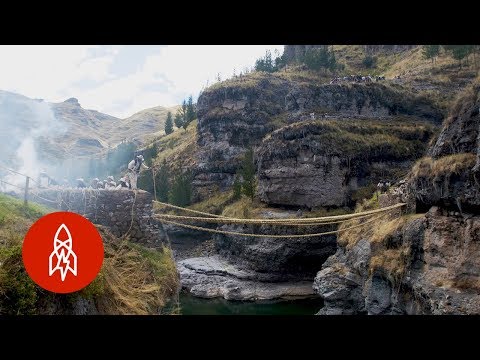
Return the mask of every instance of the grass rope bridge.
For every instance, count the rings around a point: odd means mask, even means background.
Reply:
[[[388,212],[402,207],[407,204],[401,203],[378,209],[349,214],[310,218],[261,219],[246,219],[227,217],[206,213],[156,201],[161,205],[174,209],[209,216],[207,217],[183,216],[179,215],[159,214],[153,216],[161,222],[190,229],[220,234],[238,236],[266,238],[292,238],[315,237],[326,235],[335,234],[372,223],[376,221]],[[369,219],[359,224],[341,229],[317,233],[278,235],[245,233],[208,228],[184,223],[178,221],[215,223],[220,224],[255,225],[297,226],[322,226],[336,224],[340,224],[353,219],[364,219],[369,217]],[[378,216],[371,218],[372,216],[378,214]]]
[[[170,221],[164,219],[160,221],[174,225],[195,230],[205,231],[213,233],[228,235],[237,236],[255,237],[262,238],[296,238],[317,237],[326,235],[335,234],[365,225],[373,222],[378,220],[382,216],[378,216],[374,218],[357,225],[342,229],[324,232],[319,233],[299,234],[280,235],[274,234],[259,234],[245,233],[229,231],[214,229],[207,228],[191,225]]]

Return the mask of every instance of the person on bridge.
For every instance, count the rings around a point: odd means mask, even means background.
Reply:
[[[78,178],[77,180],[76,178],[77,184],[77,188],[85,188],[87,187],[83,178]]]
[[[99,187],[98,184],[100,180],[98,179],[100,178],[95,178],[91,180],[90,184],[91,188],[96,189],[100,188]]]
[[[128,165],[128,176],[130,184],[132,189],[137,189],[137,182],[138,176],[140,173],[142,168],[143,169],[147,170],[150,168],[144,164],[144,159],[143,155],[137,155]]]
[[[129,187],[129,185],[128,185],[125,177],[123,177],[119,179],[119,182],[116,188],[117,190],[120,189],[126,189],[124,188],[128,189]]]

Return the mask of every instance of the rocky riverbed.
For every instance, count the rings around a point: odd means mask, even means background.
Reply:
[[[230,300],[254,300],[299,299],[310,297],[317,297],[312,288],[314,277],[319,265],[330,255],[334,253],[336,248],[334,236],[297,238],[255,238],[216,234],[212,238],[200,241],[194,240],[197,232],[191,231],[190,238],[187,233],[191,230],[168,228],[171,241],[181,279],[182,288],[193,295],[204,298],[214,298],[218,297]],[[285,228],[273,228],[269,226],[253,226],[245,228],[241,226],[223,225],[220,229],[238,232],[242,231],[267,234],[279,231],[286,235],[299,231],[299,229]],[[292,211],[262,211],[261,216],[272,218],[293,217],[297,213]],[[319,227],[313,231],[320,231]]]

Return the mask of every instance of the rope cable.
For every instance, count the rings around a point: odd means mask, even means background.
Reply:
[[[315,223],[315,224],[332,220],[348,220],[378,213],[389,211],[407,205],[404,203],[399,203],[394,205],[378,209],[351,214],[330,216],[310,218],[296,218],[274,219],[244,219],[227,217],[223,217],[215,219],[202,217],[193,217],[174,215],[160,214],[154,216],[158,218],[163,217],[167,218],[168,217],[177,219],[203,221],[207,222],[230,223],[255,224],[264,224],[271,223],[275,224],[294,223]],[[168,204],[168,206],[187,211],[193,212],[194,210],[187,209]],[[218,217],[218,215],[204,213],[202,214]],[[197,213],[202,213],[200,212],[194,211]]]
[[[379,219],[383,214],[357,225],[342,229],[331,231],[319,233],[309,234],[302,234],[280,235],[256,234],[235,232],[231,231],[227,231],[215,229],[211,229],[197,226],[180,223],[163,219],[160,219],[159,221],[186,228],[220,234],[226,235],[241,236],[248,237],[271,238],[294,238],[315,237],[339,233],[345,231],[350,230],[357,227],[362,226],[375,221]]]

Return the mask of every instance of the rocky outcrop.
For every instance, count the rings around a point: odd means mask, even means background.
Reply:
[[[232,262],[256,271],[269,274],[272,278],[285,280],[294,279],[307,279],[313,277],[318,268],[318,264],[322,264],[329,256],[335,252],[336,246],[335,235],[312,237],[291,238],[247,237],[231,235],[216,234],[214,238],[216,252]],[[332,230],[329,226],[317,227],[308,227],[308,230],[295,227],[284,227],[263,225],[255,226],[245,226],[225,225],[219,228],[226,231],[266,234],[279,234],[283,235],[309,233],[318,233]]]
[[[479,113],[480,105],[480,84],[476,83],[472,88],[467,90],[457,102],[450,116],[446,121],[436,142],[429,151],[430,157],[423,159],[415,166],[409,179],[410,191],[416,195],[418,206],[425,210],[434,205],[464,211],[480,213],[480,117]]]
[[[180,261],[178,265],[182,286],[195,296],[206,298],[222,297],[228,300],[257,300],[286,299],[308,297],[314,296],[311,284],[311,281],[303,281],[277,282],[273,281],[272,276],[242,268],[227,261],[223,258],[216,255],[208,257],[192,258]]]
[[[323,84],[302,82],[283,78],[277,74],[256,73],[214,85],[201,94],[197,102],[198,118],[198,142],[197,163],[194,171],[194,201],[203,200],[215,191],[231,187],[240,160],[248,147],[257,147],[265,136],[275,129],[288,124],[312,118],[325,116],[343,118],[389,118],[399,115],[409,115],[422,118],[437,123],[443,118],[442,113],[438,110],[426,99],[410,93],[400,86],[392,86],[379,83],[361,84]]]
[[[409,175],[407,182],[384,197],[388,203],[402,201],[409,203],[413,200],[417,215],[405,215],[396,219],[379,221],[374,228],[340,236],[338,252],[327,260],[315,279],[314,290],[325,299],[325,307],[320,310],[320,314],[480,314],[480,184],[477,171],[478,159],[480,118],[477,111],[479,106],[478,85],[473,85],[456,104],[435,143],[429,151],[429,156],[418,161]]]
[[[478,154],[480,150],[480,144],[479,140],[480,132],[480,82],[477,83],[465,91],[457,101],[451,114],[446,120],[436,142],[429,151],[429,155],[436,159],[443,156],[461,153],[471,153]]]
[[[379,180],[396,178],[398,173],[405,173],[410,167],[415,159],[425,152],[428,139],[433,133],[433,128],[425,124],[403,122],[401,126],[389,121],[340,121],[321,120],[314,122],[304,122],[284,127],[274,132],[264,140],[257,151],[258,163],[258,194],[261,200],[270,204],[307,207],[332,207],[350,205],[354,202],[351,197],[360,189],[377,184]]]
[[[231,86],[218,86],[205,92],[199,97],[197,105],[198,117],[198,124],[197,128],[198,138],[197,166],[194,170],[194,179],[193,184],[195,201],[207,198],[211,192],[220,188],[224,189],[233,185],[233,178],[241,157],[248,147],[256,145],[261,138],[274,129],[270,118],[283,112],[285,99],[288,92],[288,81],[268,76],[250,84],[239,83]]]
[[[351,248],[341,247],[325,264],[315,279],[314,288],[317,293],[324,298],[325,306],[319,314],[476,314],[480,313],[480,216],[470,216],[466,218],[442,210],[433,206],[425,216],[409,221],[394,233],[382,244],[373,243],[367,239],[360,240]],[[385,261],[379,262],[382,256]]]
[[[409,183],[409,191],[415,195],[417,211],[425,211],[434,205],[463,212],[469,212],[480,213],[480,178],[479,174],[473,171],[476,160],[475,154],[469,153],[463,153],[464,154],[448,155],[438,159],[426,158],[419,161],[414,168]]]
[[[232,235],[214,234],[214,254],[212,255],[182,260],[178,264],[182,287],[194,295],[202,297],[222,297],[226,299],[245,300],[289,298],[312,296],[316,296],[313,292],[311,285],[317,269],[336,249],[335,235],[294,238],[275,238],[263,237],[257,238]],[[322,232],[332,230],[332,226],[310,227],[308,231],[297,227],[285,227],[261,225],[249,226],[224,225],[219,228],[224,231],[263,234],[283,234],[281,235]],[[274,217],[292,217],[292,212],[278,212],[272,213],[266,212],[263,216]]]

